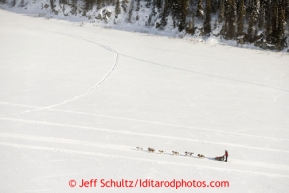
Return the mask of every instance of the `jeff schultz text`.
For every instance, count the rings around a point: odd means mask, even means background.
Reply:
[[[217,181],[210,181],[190,180],[178,179],[180,180],[175,179],[169,180],[164,180],[142,179],[131,180],[123,179],[119,180],[107,179],[92,179],[88,180],[82,179],[81,183],[77,186],[80,188],[176,188],[174,189],[183,188],[228,188],[229,186],[229,182],[227,181],[215,180]]]

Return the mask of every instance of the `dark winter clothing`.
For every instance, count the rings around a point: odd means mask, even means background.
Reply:
[[[224,155],[226,159],[225,162],[227,162],[228,155],[228,151],[225,151],[225,155]]]

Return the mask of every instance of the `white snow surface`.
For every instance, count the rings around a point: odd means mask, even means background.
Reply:
[[[0,172],[0,192],[172,192],[287,192],[289,187],[289,56],[284,54],[224,46],[218,44],[216,39],[210,39],[206,42],[198,42],[115,30],[98,27],[93,24],[84,24],[22,15],[0,10]],[[98,187],[84,188],[78,187],[82,180],[96,179],[133,180],[141,179],[164,180],[228,181],[231,187],[225,188],[139,188],[102,188]],[[229,154],[228,163],[215,161],[211,158],[223,155],[226,149]],[[164,154],[146,152],[147,147],[164,150]],[[72,179],[76,180],[78,186],[71,188],[67,183]],[[184,157],[184,151],[190,151],[195,153],[193,157]],[[205,159],[197,159],[197,153],[206,155]],[[171,151],[179,151],[181,156],[172,156]],[[137,151],[136,147],[142,147],[145,151]]]

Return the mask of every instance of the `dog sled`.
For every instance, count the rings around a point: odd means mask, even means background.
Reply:
[[[220,157],[215,157],[215,160],[220,161],[224,161],[225,157],[223,156],[218,156]]]

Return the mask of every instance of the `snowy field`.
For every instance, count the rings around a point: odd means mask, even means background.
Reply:
[[[197,43],[190,41],[114,30],[98,27],[93,24],[84,24],[27,16],[0,10],[0,181],[0,193],[33,192],[182,192],[288,192],[289,164],[289,56],[285,54],[223,46],[211,41],[204,43]],[[136,181],[145,179],[164,181],[180,180],[193,181],[229,181],[229,188],[215,188],[204,187],[194,188],[140,188],[101,188],[100,179],[119,181],[123,179]],[[96,187],[80,188],[82,180],[98,179]],[[215,161],[211,158],[223,155],[225,149],[229,151],[228,163]],[[148,147],[164,150],[164,154],[146,152]],[[184,157],[184,151],[190,151],[195,153],[193,157]],[[73,188],[68,185],[73,178],[78,184]],[[179,151],[181,156],[173,156],[171,151]],[[204,154],[206,159],[198,159],[196,154]],[[145,151],[137,151],[136,147],[142,147]]]

